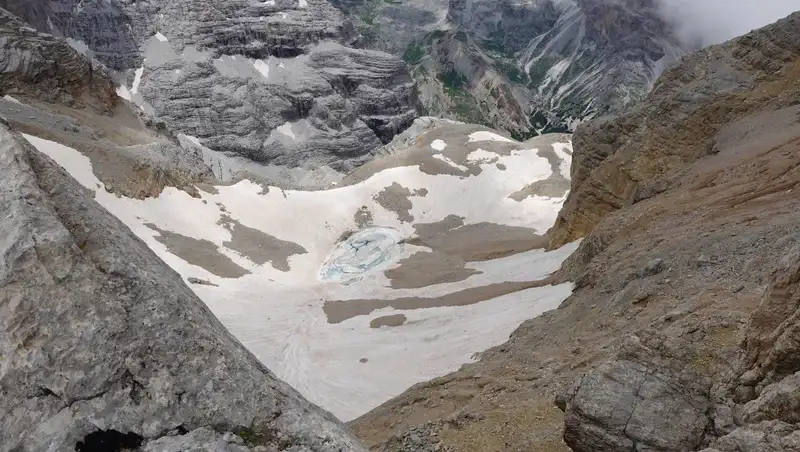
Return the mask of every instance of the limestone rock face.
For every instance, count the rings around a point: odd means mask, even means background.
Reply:
[[[696,449],[700,444],[709,421],[706,414],[710,407],[709,397],[710,381],[683,369],[681,363],[662,357],[687,348],[678,341],[655,340],[651,337],[647,339],[650,346],[641,343],[639,338],[630,339],[618,360],[604,364],[591,372],[577,379],[565,398],[565,441],[575,452],[597,452],[627,450],[683,451]]]
[[[247,58],[231,56],[213,58],[208,54],[191,61],[171,51],[168,44],[155,40],[150,51],[154,56],[163,52],[164,58],[161,62],[154,58],[146,60],[140,93],[133,98],[178,131],[199,138],[204,145],[216,150],[233,152],[259,162],[288,166],[319,164],[328,165],[340,171],[347,171],[371,158],[371,153],[411,123],[416,116],[414,86],[401,61],[379,52],[354,50],[334,43],[322,43],[310,49],[308,53],[289,59],[271,59],[257,64],[262,72]]]
[[[123,75],[118,93],[166,124],[175,132],[193,136],[212,149],[266,163],[290,167],[328,165],[343,172],[366,161],[373,152],[411,124],[418,115],[418,103],[415,86],[402,61],[385,53],[353,49],[343,46],[353,41],[353,29],[340,12],[325,0],[280,0],[261,2],[246,0],[223,0],[212,2],[149,0],[104,1],[37,0],[28,6],[6,0],[9,7],[44,31],[66,37],[70,43]],[[51,20],[43,25],[39,17],[43,8],[52,12]]]
[[[754,385],[761,395],[760,399],[767,397],[771,399],[783,398],[779,394],[790,395],[791,387],[800,383],[800,298],[800,246],[794,246],[788,250],[774,274],[769,289],[765,294],[759,307],[750,320],[744,345],[748,355],[740,379],[743,385]],[[747,417],[759,420],[759,404],[749,405]],[[797,418],[798,414],[796,407],[786,406],[787,415]],[[799,418],[792,422],[800,422]],[[787,387],[787,382],[793,382]]]
[[[47,18],[52,18],[53,13],[48,0],[0,0],[0,7],[4,8],[13,15],[19,18],[23,18],[31,26],[39,30],[51,32],[51,27]]]
[[[576,132],[572,175],[573,189],[552,233],[552,247],[591,232],[564,268],[588,288],[606,279],[598,274],[598,259],[612,260],[606,253],[626,240],[623,236],[650,226],[673,203],[686,203],[683,224],[711,219],[702,204],[722,202],[732,217],[751,208],[781,213],[798,180],[796,155],[800,125],[799,121],[800,13],[725,44],[690,55],[661,78],[649,98],[634,111],[619,118],[591,122]],[[613,361],[579,378],[575,384],[585,392],[565,395],[565,442],[576,450],[603,450],[613,443],[644,450],[697,450],[710,445],[709,451],[798,450],[800,370],[800,314],[797,310],[800,279],[800,251],[792,234],[783,237],[774,226],[756,222],[751,229],[729,221],[695,237],[698,246],[715,231],[728,231],[729,238],[718,242],[714,264],[705,252],[695,256],[697,279],[708,278],[708,284],[718,284],[726,278],[704,271],[710,266],[731,265],[738,260],[738,251],[721,249],[751,234],[761,242],[774,240],[775,250],[744,262],[765,288],[759,305],[737,331],[742,348],[728,349],[729,364],[709,374],[709,359],[690,355],[703,347],[688,342],[682,351],[669,351],[672,358],[647,371],[666,383],[678,368],[702,370],[714,380],[700,399],[706,398],[706,407],[693,416],[687,412],[654,416],[645,424],[651,427],[643,439],[631,436],[629,420],[623,430],[614,420],[592,415],[593,403],[606,408],[619,405],[638,386],[635,379],[609,378],[604,368],[625,369],[628,361]],[[673,381],[659,394],[686,406],[700,377]],[[657,295],[652,291],[633,299],[633,303],[646,303]],[[700,204],[688,201],[703,191],[712,198]],[[686,313],[678,310],[663,317],[666,325]],[[732,337],[717,340],[723,351]],[[674,419],[667,428],[659,424],[665,418]]]
[[[738,377],[731,384],[731,389],[741,404],[740,427],[714,441],[711,448],[703,452],[786,451],[800,450],[800,370],[797,359],[800,340],[798,297],[800,293],[800,247],[794,246],[783,258],[759,307],[754,313],[746,327],[745,348],[748,354],[742,359]]]
[[[701,452],[748,452],[752,451],[765,452],[779,452],[800,450],[800,431],[793,425],[772,421],[774,422],[765,422],[737,429],[730,434],[714,442],[713,447],[701,450]]]
[[[75,107],[89,104],[100,110],[111,110],[118,102],[113,83],[105,69],[95,62],[76,52],[64,41],[49,35],[38,32],[5,10],[0,9],[0,90],[2,94],[19,95],[26,95],[50,102],[56,102]]]
[[[0,198],[4,219],[0,224],[0,308],[3,312],[0,336],[0,356],[4,362],[0,376],[0,451],[83,450],[162,450],[247,451],[261,446],[302,451],[363,451],[333,416],[303,399],[295,390],[279,380],[252,355],[222,325],[174,272],[155,256],[131,231],[89,197],[87,192],[61,168],[3,125],[0,129],[0,172],[4,185]]]
[[[612,212],[670,189],[693,162],[716,152],[715,136],[723,125],[767,106],[778,107],[791,105],[797,98],[797,88],[786,84],[795,77],[796,68],[790,64],[800,56],[800,14],[795,14],[776,23],[724,44],[710,47],[684,57],[680,63],[667,70],[644,102],[617,118],[603,118],[581,125],[574,135],[575,156],[571,170],[573,188],[552,232],[551,247],[557,247],[586,235],[603,218]],[[757,91],[752,90],[755,86],[765,87]]]

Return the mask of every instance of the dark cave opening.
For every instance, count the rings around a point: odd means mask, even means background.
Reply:
[[[87,435],[75,445],[75,452],[120,452],[128,450],[136,450],[142,445],[143,437],[135,433],[124,433],[114,430],[98,430]]]

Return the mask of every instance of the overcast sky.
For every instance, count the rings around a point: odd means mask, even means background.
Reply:
[[[680,34],[687,40],[698,40],[704,45],[719,43],[773,22],[795,11],[800,11],[800,0],[660,0],[666,17],[674,21],[678,28]]]

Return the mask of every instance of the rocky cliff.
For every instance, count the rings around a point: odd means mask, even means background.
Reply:
[[[79,185],[62,167],[33,148],[17,131],[32,133],[76,147],[111,193],[140,198],[157,195],[168,185],[195,192],[194,184],[214,177],[197,152],[181,148],[162,128],[140,117],[118,100],[107,72],[64,42],[31,29],[0,9],[0,73],[4,91],[0,103],[0,177],[4,183],[0,199],[0,313],[0,450],[5,451],[238,451],[361,451],[362,447],[331,414],[310,403],[271,372],[235,339],[174,271],[161,261],[129,228],[94,201],[95,193]]]
[[[100,111],[111,111],[119,101],[115,93],[115,87],[107,71],[101,65],[91,61],[73,50],[66,42],[36,31],[7,11],[0,9],[0,90],[3,95],[25,95],[51,102],[77,107],[89,105]]]
[[[109,73],[103,65],[78,52],[62,39],[32,29],[6,11],[0,9],[0,77],[3,83],[0,114],[20,131],[50,138],[76,147],[89,156],[109,191],[138,198],[158,195],[165,186],[174,186],[192,192],[196,190],[192,184],[214,177],[199,152],[183,150],[163,124],[131,110],[115,93],[115,86]]]
[[[331,415],[310,404],[268,370],[228,332],[174,272],[165,265],[130,230],[87,196],[88,192],[56,164],[33,148],[6,125],[0,126],[0,170],[5,188],[0,199],[3,207],[0,300],[3,312],[0,352],[4,362],[0,382],[3,396],[0,400],[0,451],[76,450],[219,451],[269,450],[257,446],[309,451],[362,450]]]
[[[352,41],[352,28],[339,11],[324,0],[276,1],[259,2],[231,0],[213,2],[175,1],[38,0],[31,2],[5,1],[1,3],[44,32],[66,37],[72,46],[124,75],[118,93],[168,125],[173,131],[195,137],[212,149],[263,163],[292,167],[328,165],[344,172],[366,161],[370,154],[412,123],[417,116],[418,102],[413,82],[401,60],[384,53],[350,49],[342,45]]]
[[[800,12],[781,21],[724,44],[694,53],[663,75],[641,107],[619,117],[595,120],[578,128],[575,136],[570,197],[552,234],[552,247],[583,236],[583,242],[555,276],[576,281],[575,291],[560,308],[522,325],[507,343],[481,354],[481,361],[448,376],[418,386],[352,423],[353,430],[375,450],[459,450],[616,451],[620,450],[737,452],[800,450],[797,410],[798,372],[798,250],[800,199],[796,194],[800,178]]]
[[[641,100],[664,68],[691,47],[677,39],[671,26],[662,18],[655,0],[577,0],[563,1],[541,0],[523,2],[514,0],[438,1],[405,0],[397,2],[364,1],[340,3],[353,16],[360,34],[360,45],[382,49],[404,56],[419,84],[421,99],[428,113],[471,122],[481,122],[506,131],[518,137],[527,137],[544,132],[572,130],[582,120],[611,112],[621,111]]]
[[[786,26],[772,26],[722,45],[713,46],[685,57],[659,79],[647,100],[619,117],[598,120],[578,128],[573,139],[582,151],[576,156],[572,168],[573,189],[552,233],[552,246],[556,247],[585,235],[608,213],[644,200],[675,187],[683,181],[680,176],[690,171],[693,163],[707,156],[720,152],[717,135],[724,125],[760,109],[788,106],[797,100],[791,64],[798,56],[798,36]]]

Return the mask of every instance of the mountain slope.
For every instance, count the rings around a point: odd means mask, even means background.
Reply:
[[[733,452],[798,449],[797,421],[791,403],[797,390],[797,285],[800,166],[800,12],[728,43],[694,53],[666,72],[637,110],[617,118],[595,120],[580,126],[575,133],[571,191],[552,234],[553,246],[585,236],[555,277],[576,282],[574,293],[557,309],[523,324],[506,343],[484,353],[481,360],[445,377],[417,386],[350,424],[354,432],[375,450],[433,450],[480,451],[525,450],[588,452],[630,450]]]
[[[270,371],[230,333],[177,275],[123,224],[95,201],[103,197],[77,183],[63,168],[29,144],[19,131],[56,139],[81,149],[85,160],[90,161],[106,197],[140,200],[160,194],[165,186],[179,187],[186,196],[197,195],[194,184],[214,177],[199,153],[181,148],[162,128],[139,117],[117,98],[107,72],[61,40],[32,30],[0,9],[0,75],[4,92],[0,100],[0,176],[4,182],[0,200],[0,308],[3,317],[0,332],[0,451],[93,450],[180,451],[184,450],[241,452],[291,448],[308,451],[364,451],[334,416],[314,405]]]
[[[4,240],[0,281],[0,302],[5,308],[1,353],[4,359],[0,405],[0,451],[139,449],[158,450],[251,450],[259,445],[276,445],[276,432],[284,436],[280,441],[310,450],[362,450],[331,415],[308,403],[295,390],[279,380],[239,344],[179,278],[119,221],[97,205],[67,173],[3,125],[0,129],[0,166],[4,182],[2,231]]]
[[[274,185],[251,164],[205,147],[199,138],[177,133],[116,97],[108,71],[59,38],[30,29],[8,15],[2,28],[8,64],[2,66],[7,90],[0,102],[0,111],[27,140],[78,179],[89,195],[119,218],[185,279],[240,340],[301,392],[346,419],[360,415],[414,383],[452,371],[489,346],[499,343],[523,320],[555,307],[571,290],[570,284],[553,285],[545,276],[556,268],[575,246],[546,254],[544,236],[566,196],[570,155],[569,136],[558,135],[517,142],[484,127],[428,118],[417,122],[376,154],[381,155],[322,191],[294,190]],[[363,59],[371,52],[358,52],[333,43],[321,43],[307,55],[297,56],[332,79],[362,77],[357,64],[374,67],[376,62]],[[125,424],[124,429],[146,441],[160,441],[160,437]],[[44,93],[35,82],[43,74],[53,74],[53,88]],[[148,57],[166,41],[156,35],[150,43]],[[317,53],[330,52],[339,56],[328,61]],[[303,67],[290,67],[298,78]]]
[[[305,167],[310,171],[325,166],[343,173],[370,159],[370,154],[410,125],[419,114],[415,86],[401,60],[380,52],[351,49],[343,45],[352,41],[352,30],[339,11],[324,0],[261,2],[230,0],[212,2],[176,1],[37,0],[27,3],[6,0],[0,4],[10,7],[43,31],[66,38],[74,46],[121,74],[119,94],[176,131],[193,136],[213,150],[282,168]],[[41,21],[42,10],[48,14],[46,22]]]
[[[662,19],[657,2],[650,0],[584,0],[519,2],[514,0],[452,0],[448,3],[410,1],[386,2],[365,1],[358,4],[348,3],[344,8],[355,18],[363,45],[402,54],[412,68],[412,74],[418,82],[422,101],[428,113],[490,125],[519,137],[526,137],[548,131],[569,131],[582,120],[629,107],[643,98],[663,69],[687,51],[688,47],[675,37],[671,26]],[[404,16],[394,12],[403,9],[419,11],[416,15]]]

